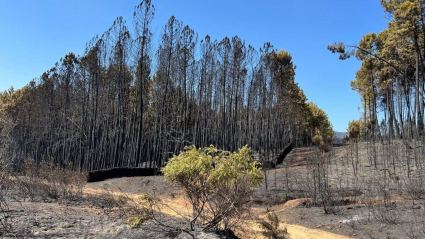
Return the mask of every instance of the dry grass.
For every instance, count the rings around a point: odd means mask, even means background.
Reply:
[[[0,176],[0,236],[10,231],[12,227],[12,222],[9,211],[9,205],[7,201],[7,197],[9,196],[10,188],[13,186],[12,181],[7,173],[1,171]]]
[[[75,201],[82,198],[84,185],[86,184],[87,178],[87,174],[61,168],[53,163],[52,161],[42,161],[38,167],[33,160],[27,159],[23,166],[23,175],[15,175],[15,182],[21,193],[32,200],[48,198],[63,201]]]
[[[328,218],[339,218],[348,228],[338,228],[340,232],[350,236],[359,234],[371,238],[421,238],[420,236],[425,230],[425,221],[423,217],[423,208],[425,208],[425,159],[423,150],[420,142],[411,142],[395,141],[388,142],[384,140],[384,144],[365,142],[339,147],[325,155],[319,169],[315,164],[317,160],[317,150],[310,148],[296,148],[285,160],[284,165],[275,170],[270,170],[268,174],[268,183],[273,186],[268,190],[263,187],[258,190],[254,196],[255,206],[264,210],[253,210],[259,216],[270,210],[279,211],[279,216],[283,216],[289,212],[302,225],[310,225],[314,222],[321,221],[316,219],[325,201],[328,210],[332,215]],[[276,202],[272,199],[280,196],[280,198],[297,199],[295,209],[289,205]],[[321,170],[321,174],[326,179],[319,185],[317,181],[317,170]],[[325,220],[325,224],[333,225],[333,222]],[[325,191],[321,193],[318,189],[319,186]],[[292,231],[288,226],[289,235]],[[291,205],[295,201],[289,201]],[[297,213],[302,211],[301,215]]]
[[[314,171],[318,169],[312,165],[318,152],[310,148],[297,149],[289,155],[287,169],[284,165],[268,172],[269,189],[265,190],[264,186],[256,189],[252,199],[253,204],[250,212],[241,214],[240,223],[233,228],[234,232],[242,238],[265,238],[260,223],[268,212],[274,211],[280,220],[284,221],[290,238],[345,238],[359,234],[363,237],[376,238],[388,237],[397,238],[419,238],[425,226],[422,213],[425,204],[424,173],[425,165],[415,165],[414,161],[415,149],[406,148],[402,142],[392,142],[391,148],[376,143],[375,153],[371,149],[371,143],[362,143],[336,148],[326,156],[320,169],[326,176],[326,184],[320,185],[326,188],[326,195],[314,190]],[[82,197],[91,202],[91,206],[83,209],[115,217],[139,219],[129,223],[136,225],[151,217],[152,212],[159,222],[163,224],[162,215],[184,221],[191,217],[192,211],[190,203],[186,200],[182,191],[163,182],[163,176],[115,179],[91,184],[87,188],[73,183],[71,193],[61,188],[68,187],[66,182],[46,176],[36,170],[31,171],[24,176],[19,176],[15,180],[26,183],[27,194],[37,197],[65,198],[75,192],[80,192],[78,197]],[[147,193],[154,194],[159,200],[155,202],[155,211],[139,197]],[[331,215],[324,217],[322,200],[329,200],[327,205],[333,210]],[[410,155],[412,164],[408,167],[405,155]],[[377,163],[375,168],[373,155],[376,154]],[[425,163],[424,159],[417,157],[418,162]],[[63,171],[48,170],[57,174]],[[421,156],[420,147],[416,153]],[[357,168],[353,167],[353,162],[357,164]],[[329,222],[330,218],[337,222]],[[46,169],[52,169],[47,164]]]

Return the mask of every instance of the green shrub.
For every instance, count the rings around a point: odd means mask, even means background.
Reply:
[[[174,183],[183,188],[187,197],[192,205],[193,212],[191,224],[192,231],[195,223],[199,218],[206,228],[211,229],[220,227],[227,228],[232,225],[232,219],[241,214],[242,210],[247,209],[247,204],[254,188],[260,185],[262,177],[260,169],[256,167],[257,163],[252,158],[252,151],[246,146],[233,153],[226,151],[219,150],[213,146],[203,148],[197,148],[191,145],[178,155],[173,157],[162,170],[165,176],[165,180]]]
[[[357,142],[359,138],[362,134],[363,126],[363,124],[361,120],[352,120],[354,121],[349,121],[349,123],[348,130],[347,128],[349,138],[354,141]]]
[[[140,227],[143,223],[151,218],[150,216],[146,214],[142,214],[137,216],[131,217],[127,220],[127,224],[134,228],[136,227]]]

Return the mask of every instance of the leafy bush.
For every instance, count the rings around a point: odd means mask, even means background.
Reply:
[[[361,120],[352,120],[354,121],[349,121],[349,125],[347,131],[348,129],[348,135],[350,139],[356,142],[357,142],[359,138],[362,134],[363,126],[363,122],[362,124]]]
[[[190,224],[192,230],[199,218],[207,230],[221,227],[226,229],[231,226],[236,216],[241,215],[242,210],[245,210],[253,191],[254,187],[259,186],[262,178],[261,173],[261,169],[257,168],[257,163],[252,158],[252,151],[246,146],[233,153],[226,151],[219,150],[213,146],[203,148],[197,148],[191,145],[178,155],[173,157],[162,170],[165,176],[165,180],[174,183],[183,188],[187,197],[192,205],[193,213],[193,217]]]

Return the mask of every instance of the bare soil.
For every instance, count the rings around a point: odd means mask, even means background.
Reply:
[[[333,190],[335,203],[333,213],[325,214],[322,205],[313,203],[311,192],[311,161],[318,153],[315,148],[296,148],[288,156],[285,163],[276,169],[269,170],[267,175],[268,185],[267,191],[264,184],[255,190],[251,215],[244,216],[235,232],[239,238],[263,238],[259,222],[269,211],[273,211],[284,221],[290,238],[342,238],[425,238],[424,214],[425,200],[421,198],[411,199],[404,189],[407,185],[406,166],[400,156],[394,173],[390,164],[392,157],[384,147],[377,151],[379,162],[386,157],[386,163],[378,164],[376,168],[369,161],[369,152],[366,144],[359,144],[359,163],[357,173],[354,173],[351,154],[353,146],[338,147],[331,153],[328,164],[329,186]],[[22,197],[12,194],[7,197],[12,228],[4,237],[17,238],[192,238],[191,236],[159,225],[150,219],[139,228],[131,228],[126,222],[129,215],[123,215],[118,208],[105,210],[100,203],[96,203],[97,197],[107,192],[114,194],[124,194],[130,197],[136,198],[145,193],[153,194],[161,199],[164,204],[159,215],[162,222],[170,227],[187,229],[189,224],[185,218],[191,214],[190,206],[185,201],[183,191],[165,182],[162,176],[119,178],[99,182],[89,183],[85,186],[83,199],[77,202],[67,202],[52,200],[29,201]],[[193,233],[196,238],[221,238],[216,234],[197,231]],[[393,150],[399,150],[398,155],[403,155],[403,147],[401,143],[391,146]],[[412,172],[420,172],[420,168],[412,167]]]

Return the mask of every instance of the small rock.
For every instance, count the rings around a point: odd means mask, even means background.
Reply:
[[[69,228],[74,226],[70,224],[65,222],[66,223],[63,223],[59,226],[62,228]]]

